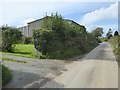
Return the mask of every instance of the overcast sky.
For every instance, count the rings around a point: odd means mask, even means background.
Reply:
[[[109,0],[109,2],[108,2],[104,0],[91,0],[91,2],[87,0],[65,0],[56,0],[58,1],[53,0],[49,1],[49,0],[40,1],[34,0],[5,0],[0,2],[1,12],[0,16],[1,20],[0,21],[0,25],[2,25],[6,24],[18,27],[22,26],[27,25],[28,22],[33,21],[37,19],[39,19],[45,16],[45,14],[46,12],[49,16],[52,12],[53,13],[57,12],[63,16],[63,18],[64,18],[76,21],[78,23],[85,26],[89,32],[95,28],[96,27],[100,26],[104,28],[104,32],[106,33],[110,27],[113,31],[118,30],[118,0]]]

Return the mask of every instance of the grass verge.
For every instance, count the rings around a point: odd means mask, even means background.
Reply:
[[[28,63],[26,61],[18,60],[13,59],[9,58],[2,57],[3,62],[5,60],[6,61],[17,62],[24,63]]]
[[[120,46],[118,46],[118,40],[120,37],[120,36],[114,36],[116,37],[111,37],[108,41],[111,45],[113,49],[114,54],[115,52],[116,58],[116,59],[118,62],[119,68],[120,66]]]
[[[3,65],[2,66],[2,87],[4,85],[12,79],[12,75],[11,72],[8,67],[7,67]]]

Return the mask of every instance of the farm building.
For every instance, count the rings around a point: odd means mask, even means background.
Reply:
[[[33,33],[33,30],[41,29],[41,25],[42,21],[46,18],[40,18],[42,19],[38,19],[34,21],[30,22],[27,23],[27,26],[19,27],[18,30],[21,31],[24,36],[28,37],[32,37]],[[63,20],[65,21],[72,25],[72,24],[79,25],[79,24],[71,20],[65,19]]]

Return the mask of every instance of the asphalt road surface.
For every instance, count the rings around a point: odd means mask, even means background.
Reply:
[[[3,55],[5,57],[14,58],[16,59],[28,61],[29,62],[25,64],[21,63],[4,61],[4,64],[9,67],[12,71],[14,77],[13,78],[9,83],[4,86],[4,88],[118,88],[118,66],[114,55],[112,49],[109,44],[109,43],[104,42],[106,43],[101,43],[99,46],[94,49],[89,53],[85,55],[85,57],[76,61],[73,61],[70,63],[67,62],[62,60],[32,60],[28,58],[23,58],[15,56]]]
[[[58,82],[59,84],[63,85],[64,88],[118,88],[118,66],[115,57],[115,55],[113,54],[111,46],[110,47],[109,43],[103,42],[105,43],[102,43],[97,47],[89,53],[83,58],[81,60],[77,61],[73,64],[70,67],[69,65],[68,71],[65,72],[59,76],[54,79],[54,81]],[[46,85],[42,86],[45,88],[55,87],[54,83],[52,81],[48,81]]]

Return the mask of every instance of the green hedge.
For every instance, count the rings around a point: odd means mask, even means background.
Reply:
[[[41,22],[41,26],[42,28],[37,30],[33,30],[33,35],[35,48],[44,55],[45,55],[50,58],[54,58],[59,59],[68,58],[82,54],[88,52],[97,46],[98,44],[97,40],[94,39],[92,35],[87,32],[85,26],[77,24],[76,22],[72,21],[67,21],[57,14],[50,16],[49,18],[48,16],[44,18],[42,24]]]

